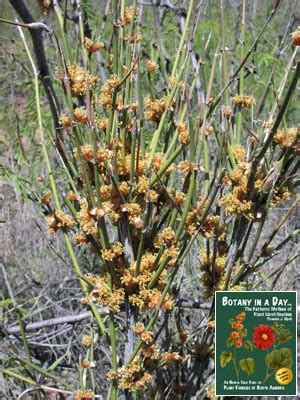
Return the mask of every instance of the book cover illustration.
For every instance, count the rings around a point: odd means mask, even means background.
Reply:
[[[285,396],[297,396],[297,378],[296,374],[297,368],[296,346],[297,334],[297,305],[296,292],[228,292],[216,292],[215,302],[216,324],[215,364],[216,380],[216,396],[231,395],[240,396],[244,395]]]

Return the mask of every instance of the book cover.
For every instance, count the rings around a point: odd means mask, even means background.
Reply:
[[[297,396],[297,295],[296,291],[282,292],[277,291],[267,292],[235,292],[219,291],[215,296],[216,333],[215,354],[216,396],[252,396]]]

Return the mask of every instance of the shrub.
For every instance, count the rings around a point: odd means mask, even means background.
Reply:
[[[248,85],[249,61],[257,63],[256,50],[276,13],[279,1],[251,42],[246,44],[246,11],[244,7],[238,54],[231,54],[226,45],[224,11],[221,7],[221,41],[213,46],[198,40],[202,9],[200,2],[187,1],[187,9],[152,8],[134,1],[131,5],[113,0],[108,15],[103,15],[87,1],[66,6],[67,2],[39,1],[47,23],[37,23],[29,19],[23,2],[10,2],[24,22],[2,21],[16,25],[26,51],[34,80],[37,125],[43,160],[47,172],[40,183],[33,182],[33,191],[44,214],[49,236],[56,235],[65,242],[71,263],[64,261],[80,283],[82,292],[80,308],[91,309],[90,325],[83,333],[81,342],[86,351],[79,362],[80,379],[68,389],[55,371],[59,361],[50,370],[40,371],[41,367],[33,361],[22,319],[17,311],[25,355],[21,360],[15,358],[18,374],[8,367],[3,371],[6,375],[38,388],[40,397],[50,390],[67,394],[73,392],[76,399],[92,399],[102,385],[94,377],[94,370],[102,360],[102,346],[108,347],[111,366],[106,370],[108,398],[116,399],[124,393],[126,398],[184,398],[201,393],[212,380],[213,338],[213,295],[216,290],[249,290],[275,284],[284,267],[295,260],[294,254],[265,279],[261,273],[266,265],[298,231],[293,232],[276,245],[270,244],[298,203],[291,204],[299,153],[299,128],[287,123],[300,68],[295,47],[284,64],[284,70],[273,88],[274,76],[282,60],[273,59],[269,79],[252,90],[255,77],[250,74]],[[287,209],[263,241],[264,228],[273,210],[283,205]],[[180,315],[183,306],[192,308],[197,322],[188,332]],[[49,102],[54,129],[44,122],[44,95]],[[55,389],[36,382],[37,372],[61,386]],[[171,14],[178,15],[180,25],[173,40]],[[79,261],[82,252],[94,260],[90,269]],[[153,23],[159,34],[152,42],[147,36]],[[277,50],[280,55],[289,39],[287,30]],[[32,50],[24,31],[27,27],[34,43]],[[201,293],[195,303],[193,295],[197,286]],[[49,47],[45,53],[42,47],[45,35]],[[97,347],[98,334],[104,341]]]

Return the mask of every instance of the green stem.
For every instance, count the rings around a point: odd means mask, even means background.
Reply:
[[[194,191],[196,186],[196,183],[197,171],[193,171],[192,175],[191,175],[189,187],[182,214],[179,226],[176,232],[175,239],[179,240],[181,234],[184,228],[186,220],[193,198]]]
[[[21,35],[21,36],[29,59],[32,67],[34,78],[34,83],[36,102],[38,124],[41,144],[45,162],[49,177],[50,185],[55,206],[57,210],[61,210],[58,194],[47,150],[45,142],[44,132],[40,102],[40,98],[38,76],[38,72],[24,37]],[[81,275],[81,270],[78,262],[73,248],[70,240],[67,234],[64,232],[64,239],[70,256],[74,267],[77,273]],[[107,338],[105,327],[101,317],[95,305],[91,305],[91,309],[93,313],[98,324],[100,330],[103,335]],[[88,292],[88,288],[86,283],[82,280],[80,280],[81,285],[84,292],[86,295]]]
[[[203,147],[204,165],[205,174],[204,181],[204,195],[207,196],[209,190],[210,176],[209,156],[209,149],[208,138],[206,135],[203,140]]]
[[[241,49],[240,51],[241,63],[244,58],[244,50],[245,30],[245,9],[246,3],[245,5],[245,0],[243,0],[242,11],[241,33],[240,41],[241,43]],[[241,140],[242,120],[242,113],[240,110],[238,114],[237,129],[237,143],[240,144]],[[239,92],[242,96],[243,95],[244,87],[244,67],[242,67],[239,74]]]
[[[119,45],[118,30],[117,24],[118,16],[118,0],[112,0],[113,23],[113,72],[114,74],[118,74],[118,67],[119,63],[118,54],[118,43]]]
[[[143,223],[143,228],[142,232],[138,249],[138,251],[136,263],[136,276],[138,276],[140,271],[140,269],[141,259],[143,254],[145,241],[145,237],[148,226],[150,220],[151,214],[151,203],[149,202],[147,202],[146,210]]]
[[[238,380],[239,378],[239,371],[236,361],[236,349],[234,349],[233,356],[233,361],[236,374],[237,378]]]
[[[223,80],[222,85],[224,86],[225,84],[228,80],[228,75],[227,56],[227,52],[225,40],[225,29],[224,14],[224,10],[223,1],[221,1],[221,8],[220,6],[221,12],[221,19],[222,39],[222,66]],[[228,90],[224,94],[225,101],[225,105],[229,106],[229,100],[230,102]]]
[[[169,94],[166,106],[166,109],[163,114],[160,120],[158,127],[154,133],[151,141],[149,149],[150,149],[150,152],[148,160],[148,167],[150,167],[155,153],[158,145],[159,139],[163,129],[167,115],[168,115],[168,110],[170,107],[172,103],[173,99],[177,95],[179,88],[179,84],[177,81],[177,83],[171,91],[171,93]]]
[[[183,48],[187,41],[187,37],[189,32],[189,26],[195,1],[194,0],[190,0],[189,5],[189,7],[187,15],[183,32],[181,38],[178,50],[177,51],[177,55],[175,61],[173,65],[171,76],[175,78],[176,70],[177,70]]]
[[[62,40],[64,52],[64,55],[67,56],[67,62],[71,62],[72,61],[71,56],[71,47],[67,40],[67,35],[65,34],[64,27],[64,18],[61,12],[60,6],[59,5],[57,1],[56,1],[54,6],[54,10],[58,23],[60,29],[60,33]]]
[[[111,358],[112,365],[112,369],[113,371],[117,371],[117,366],[118,368],[117,361],[117,353],[116,334],[115,329],[114,316],[112,312],[110,312],[109,319],[109,328],[111,345],[112,359]],[[111,384],[111,400],[117,400],[118,398],[118,392],[117,383],[114,379]]]
[[[166,161],[165,163],[156,174],[154,174],[150,181],[150,187],[152,187],[157,181],[159,177],[161,177],[172,163],[182,151],[184,147],[183,145],[180,145],[170,156]]]

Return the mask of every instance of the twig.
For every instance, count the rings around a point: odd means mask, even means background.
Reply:
[[[91,311],[87,311],[76,315],[72,315],[44,320],[44,321],[35,322],[24,325],[24,328],[26,332],[32,331],[45,328],[56,325],[63,324],[73,324],[82,321],[91,317],[92,313]],[[13,326],[6,329],[8,334],[16,334],[20,332],[20,326]],[[105,308],[99,308],[98,311],[100,315],[104,316],[108,314],[108,310]]]

